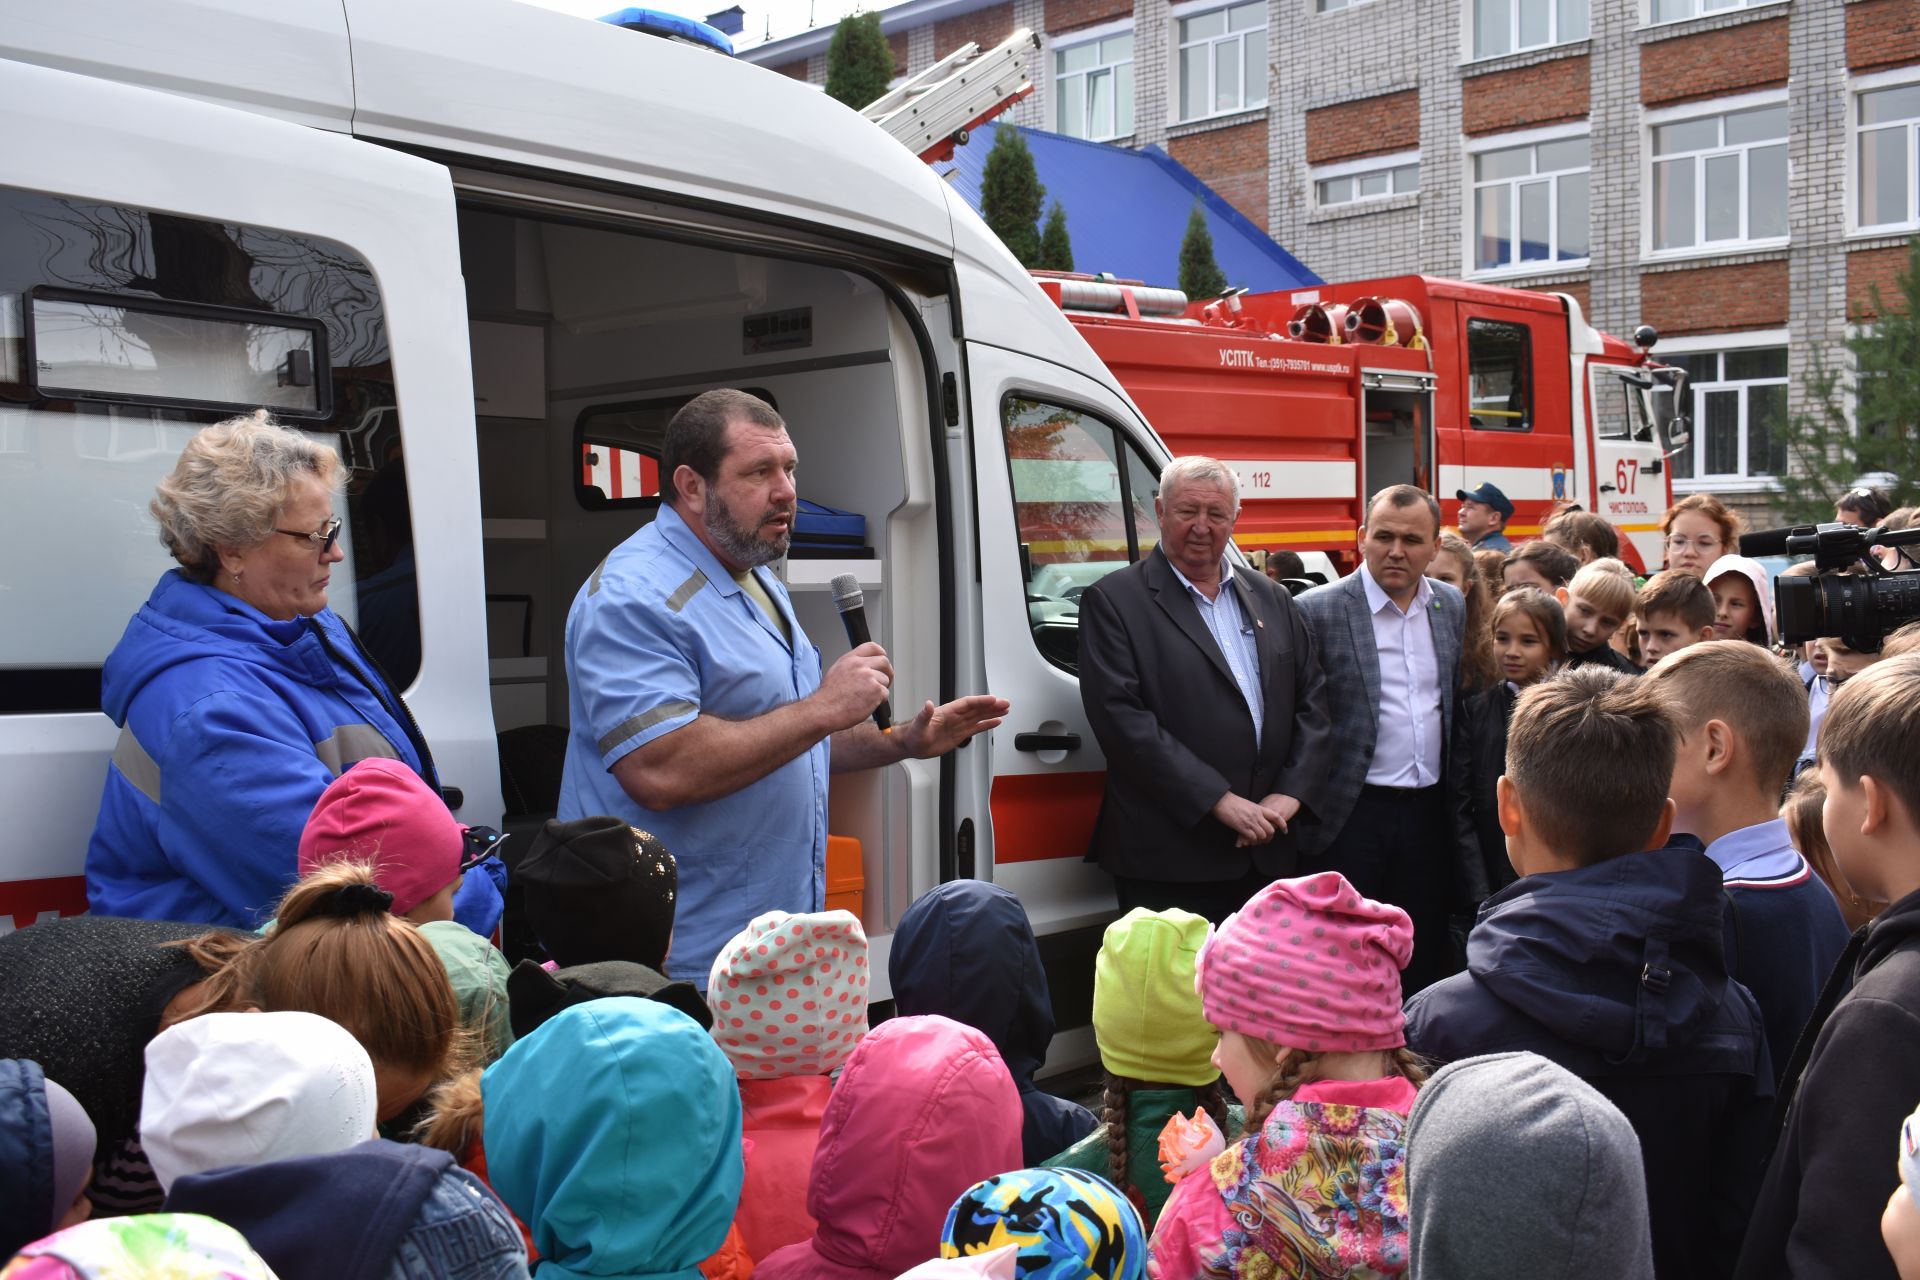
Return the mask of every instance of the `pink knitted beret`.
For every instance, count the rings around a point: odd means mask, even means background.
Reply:
[[[868,1025],[868,942],[858,919],[844,910],[802,915],[776,911],[758,916],[722,948],[711,971],[707,999],[714,1015],[712,1034],[742,1079],[764,1079],[830,1074],[845,1064]]]
[[[1409,916],[1397,907],[1363,898],[1339,873],[1329,871],[1302,878],[1276,881],[1260,891],[1211,935],[1197,958],[1196,985],[1209,1023],[1280,1046],[1316,1052],[1359,1052],[1404,1046],[1400,974],[1412,954],[1413,934]]]

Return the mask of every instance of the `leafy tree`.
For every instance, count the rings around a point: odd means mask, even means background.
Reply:
[[[1191,211],[1179,254],[1179,287],[1191,299],[1213,298],[1226,290],[1229,282],[1215,261],[1212,238],[1200,204],[1196,202]]]
[[[1041,269],[1068,272],[1075,268],[1065,212],[1060,203],[1056,201],[1051,205],[1041,234],[1037,266]]]
[[[885,94],[894,69],[893,52],[881,28],[881,19],[878,11],[845,15],[838,24],[829,46],[826,91],[830,96],[858,112]]]
[[[1038,228],[1045,192],[1021,129],[1010,125],[995,127],[996,138],[985,165],[982,183],[981,208],[983,219],[1022,264],[1031,268],[1041,264],[1041,244]]]
[[[1845,344],[1852,358],[1853,378],[1817,359],[1806,384],[1815,408],[1794,417],[1788,445],[1792,463],[1779,481],[1782,512],[1791,522],[1832,520],[1835,497],[1866,479],[1885,489],[1897,507],[1920,503],[1920,236],[1910,243],[1907,267],[1897,280],[1898,298],[1883,301],[1876,286],[1870,293],[1870,306],[1853,317],[1860,329]],[[1850,380],[1856,408],[1850,421],[1846,393]]]

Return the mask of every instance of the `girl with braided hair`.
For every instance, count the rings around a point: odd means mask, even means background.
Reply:
[[[1270,884],[1211,936],[1197,960],[1197,985],[1207,1019],[1222,1032],[1214,1058],[1236,1095],[1247,1101],[1247,1136],[1179,1181],[1149,1241],[1148,1280],[1370,1277],[1403,1273],[1407,1266],[1407,1207],[1403,1133],[1424,1069],[1405,1047],[1400,975],[1412,954],[1413,932],[1405,911],[1364,898],[1336,871]]]
[[[1176,908],[1155,912],[1138,907],[1107,927],[1095,964],[1092,1022],[1106,1080],[1098,1129],[1044,1164],[1048,1167],[1075,1169],[1103,1176],[1125,1192],[1151,1228],[1171,1192],[1156,1157],[1158,1138],[1171,1117],[1203,1109],[1224,1136],[1238,1138],[1241,1124],[1240,1108],[1227,1105],[1213,1057],[1219,1034],[1206,1020],[1195,985],[1195,964],[1209,928],[1206,918]]]

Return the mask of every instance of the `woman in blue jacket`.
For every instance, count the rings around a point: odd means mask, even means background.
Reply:
[[[344,559],[333,501],[344,480],[341,463],[321,439],[279,426],[262,411],[207,428],[194,435],[150,506],[178,567],[163,576],[104,664],[103,709],[121,727],[85,863],[90,908],[98,914],[240,926],[256,926],[295,877],[297,840],[318,796],[334,777],[361,758],[399,759],[439,789],[427,744],[400,697],[327,601],[331,570]]]

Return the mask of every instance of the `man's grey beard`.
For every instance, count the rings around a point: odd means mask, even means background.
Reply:
[[[760,521],[750,529],[735,522],[724,502],[715,501],[709,504],[704,516],[705,529],[731,561],[747,569],[776,561],[788,553],[791,537],[791,527],[775,541],[770,542],[757,536],[756,531],[760,524],[782,513],[779,508],[769,507],[762,514]]]

